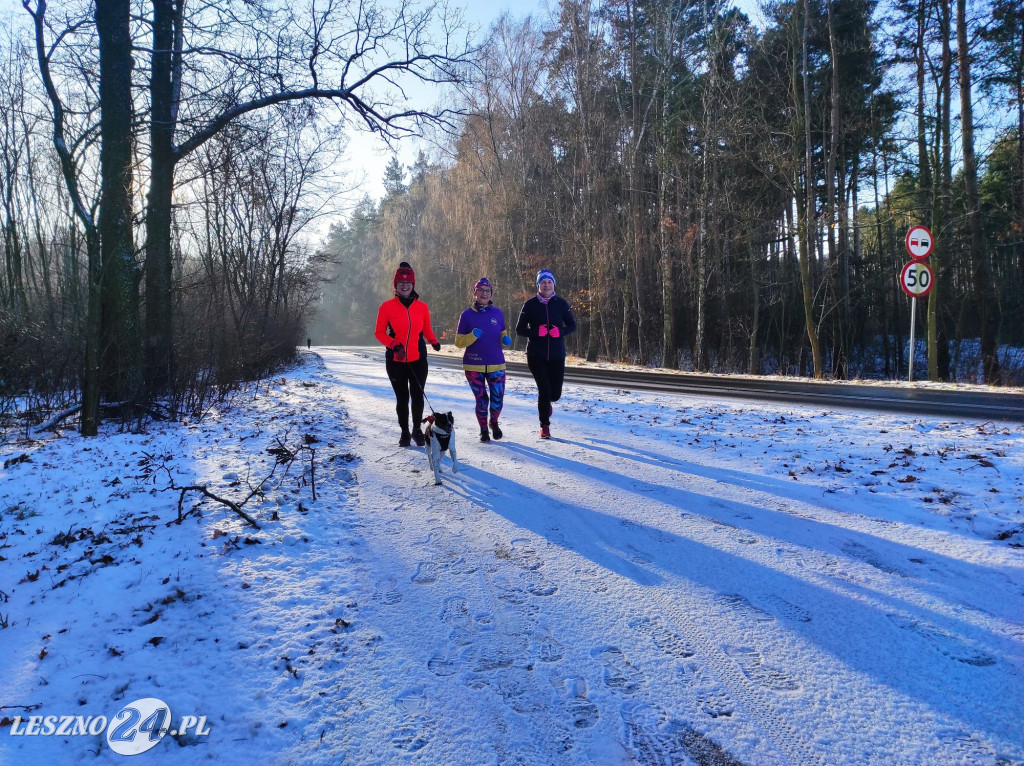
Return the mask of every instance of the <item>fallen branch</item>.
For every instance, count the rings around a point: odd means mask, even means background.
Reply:
[[[267,453],[274,457],[275,461],[269,474],[254,486],[249,483],[250,491],[245,498],[238,502],[221,497],[211,492],[206,485],[197,485],[180,486],[175,483],[174,476],[165,462],[159,467],[167,474],[170,484],[163,491],[179,491],[177,524],[180,524],[192,511],[185,512],[183,508],[186,492],[194,491],[229,508],[256,529],[261,529],[260,525],[241,509],[255,494],[264,495],[266,485],[271,481],[280,465],[285,465],[284,475],[288,475],[291,465],[302,451],[308,451],[310,455],[310,476],[312,487],[313,500],[316,501],[315,474],[315,449],[309,445],[317,441],[315,437],[307,435],[304,439],[305,443],[294,449],[288,448],[282,438],[275,439],[276,445],[267,449]],[[148,460],[155,461],[154,456],[143,453]]]
[[[185,516],[182,511],[182,508],[185,495],[188,491],[197,491],[209,498],[226,506],[240,516],[248,523],[257,529],[261,529],[260,525],[242,510],[241,506],[230,500],[218,496],[212,493],[203,485],[192,485],[184,487],[173,486],[168,489],[180,490],[178,505],[178,524],[184,520]]]
[[[310,472],[312,496],[314,502],[317,500],[315,478],[315,456],[316,450],[311,447],[306,447],[310,453]]]
[[[32,434],[44,431],[51,430],[65,419],[77,413],[81,410],[81,404],[79,404],[54,416],[44,423],[32,429]]]
[[[55,415],[45,422],[33,428],[27,428],[27,435],[32,437],[44,431],[52,430],[66,419],[78,413],[82,408],[81,403],[76,405]],[[148,408],[138,404],[133,407],[138,414],[145,413],[155,420],[168,420],[170,416],[160,411],[160,405],[154,405]],[[99,404],[99,410],[102,415],[121,414],[125,407],[129,406],[129,402],[106,402]]]

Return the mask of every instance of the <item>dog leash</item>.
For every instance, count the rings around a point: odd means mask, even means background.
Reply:
[[[436,410],[433,408],[432,404],[426,394],[424,388],[419,381],[415,371],[411,366],[412,362],[405,362],[410,365],[411,376],[416,383],[426,403],[430,409],[431,414],[436,414]]]

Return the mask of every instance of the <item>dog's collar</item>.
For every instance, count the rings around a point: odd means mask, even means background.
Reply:
[[[432,426],[431,432],[440,436],[448,436],[450,432],[446,432],[440,429],[435,422]]]

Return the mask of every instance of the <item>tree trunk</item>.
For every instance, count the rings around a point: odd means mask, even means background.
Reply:
[[[813,377],[820,380],[823,376],[823,367],[821,351],[813,314],[813,298],[810,271],[810,259],[814,256],[816,227],[815,216],[815,189],[813,169],[813,153],[810,108],[810,85],[808,43],[810,23],[808,0],[803,0],[802,64],[803,92],[803,119],[805,155],[804,160],[804,193],[803,220],[799,226],[800,234],[800,271],[805,322],[805,329],[812,353]]]
[[[146,239],[145,384],[147,397],[153,398],[167,392],[174,383],[172,273],[172,245],[171,240],[173,188],[176,159],[173,142],[176,117],[174,83],[176,40],[175,30],[179,25],[180,5],[174,0],[153,0],[153,47],[150,84],[151,112],[150,186],[147,200],[146,221]]]
[[[752,313],[752,321],[749,334],[748,359],[748,374],[753,375],[759,374],[758,363],[758,336],[759,332],[761,265],[757,250],[754,246],[752,239],[748,238],[748,251],[751,268],[751,281],[752,285],[751,298],[753,302]]]
[[[948,279],[945,255],[950,251],[947,240],[948,231],[943,230],[949,218],[950,204],[949,195],[951,158],[950,121],[952,56],[949,42],[951,14],[948,0],[939,0],[936,7],[939,13],[939,32],[942,38],[942,55],[936,97],[936,129],[934,139],[933,165],[935,169],[933,181],[931,230],[933,238],[933,252],[929,259],[934,275],[934,287],[929,295],[927,312],[928,324],[928,362],[929,380],[937,381],[949,378],[948,361],[948,337],[942,326],[943,322],[939,309]]]
[[[87,230],[86,235],[86,245],[88,264],[87,304],[85,330],[85,354],[82,386],[81,436],[97,436],[100,419],[99,410],[101,382],[101,344],[102,338],[100,321],[101,307],[102,274],[99,237],[95,230]]]
[[[100,122],[101,136],[100,157],[101,179],[98,227],[100,238],[103,308],[101,317],[105,360],[105,391],[118,401],[134,404],[142,399],[142,376],[137,269],[134,256],[132,209],[132,105],[131,82],[132,68],[129,0],[97,0],[95,13],[100,56]]]
[[[834,266],[838,261],[839,271],[839,298],[841,305],[837,318],[843,326],[838,328],[833,337],[833,368],[837,377],[843,379],[847,377],[847,352],[845,340],[849,316],[849,296],[846,252],[841,252],[841,246],[837,246],[836,225],[840,196],[837,192],[837,161],[840,145],[840,127],[841,123],[840,104],[840,84],[838,42],[836,37],[833,0],[827,0],[826,8],[830,58],[830,91],[829,96],[830,108],[828,149],[826,153],[826,169],[825,176],[827,201],[825,223],[828,248],[828,262]],[[828,273],[832,276],[836,269],[829,268]]]
[[[668,217],[667,192],[667,167],[661,167],[659,174],[659,242],[661,275],[661,283],[663,367],[673,369],[678,366],[674,328],[674,294],[675,290],[671,247],[669,243],[668,228],[671,222]],[[666,154],[663,148],[662,152],[663,162]],[[663,134],[663,147],[665,139]]]
[[[971,59],[968,43],[966,12],[966,0],[957,0],[957,34],[962,135],[963,168],[970,235],[970,253],[978,315],[984,381],[991,386],[999,383],[1000,373],[997,338],[999,322],[999,303],[985,251],[981,205],[978,191],[977,168],[974,146],[974,129],[971,99]]]
[[[696,293],[697,309],[693,363],[694,370],[700,372],[708,370],[706,327],[707,323],[708,245],[708,207],[711,203],[710,188],[709,148],[710,141],[705,133],[702,155],[701,197],[699,213],[699,241],[697,247],[697,278]],[[708,125],[709,120],[705,117],[705,131],[709,130]]]

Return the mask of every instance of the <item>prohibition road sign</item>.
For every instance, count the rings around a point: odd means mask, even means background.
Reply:
[[[901,272],[900,279],[902,289],[910,296],[916,298],[926,296],[931,291],[934,281],[934,274],[928,264],[920,260],[912,260],[905,265]]]
[[[934,241],[930,231],[927,227],[919,225],[911,228],[906,235],[905,243],[906,249],[910,256],[915,259],[920,259],[927,258],[932,251],[934,245]]]

